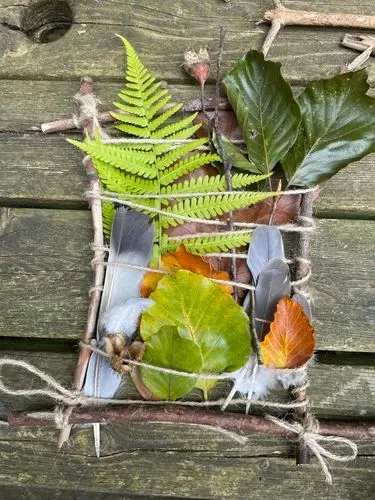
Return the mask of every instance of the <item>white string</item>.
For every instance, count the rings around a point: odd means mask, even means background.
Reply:
[[[224,227],[227,227],[227,223],[221,220],[205,219],[180,215],[171,211],[163,210],[132,202],[128,200],[123,200],[113,196],[108,196],[100,194],[100,192],[92,191],[86,191],[85,196],[92,198],[100,199],[106,201],[110,201],[146,212],[158,214],[168,218],[189,222],[201,223],[207,225],[212,225]],[[314,230],[313,219],[311,219],[311,226],[298,226],[294,224],[286,224],[277,226],[279,230],[286,232],[298,232],[296,233],[311,232]],[[254,229],[260,226],[264,226],[264,224],[254,223],[249,223],[235,222],[234,220],[233,225],[237,227],[241,227],[250,229]]]
[[[101,259],[95,258],[90,262],[94,266],[98,265],[107,267],[110,266],[133,269],[165,275],[171,275],[176,273],[172,271],[167,271],[160,269],[137,265],[130,263],[122,262],[118,262],[114,261],[109,263]],[[255,286],[239,282],[227,280],[223,280],[214,278],[207,276],[208,279],[214,282],[222,285],[235,287],[240,288],[251,291],[251,290],[255,290]],[[311,269],[309,269],[308,273],[302,278],[298,280],[294,281],[290,283],[292,287],[297,287],[303,284],[309,280],[312,274]]]

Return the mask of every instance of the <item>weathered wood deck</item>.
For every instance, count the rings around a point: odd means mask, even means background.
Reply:
[[[71,29],[55,42],[39,44],[27,37],[28,6],[36,3],[31,0],[0,0],[0,341],[1,355],[26,360],[46,371],[68,386],[71,382],[77,357],[77,343],[85,324],[88,288],[91,280],[89,244],[91,237],[90,215],[82,198],[85,182],[80,153],[66,142],[63,135],[44,136],[39,130],[39,124],[73,112],[72,96],[77,92],[81,75],[92,75],[105,109],[109,109],[125,70],[122,48],[113,33],[118,32],[128,37],[154,74],[168,82],[177,101],[198,96],[198,89],[181,69],[182,54],[188,46],[208,45],[215,52],[220,22],[226,24],[225,69],[249,48],[259,48],[269,27],[255,24],[272,5],[272,1],[173,0],[113,0],[73,2],[73,23]],[[375,441],[359,443],[359,457],[355,463],[331,465],[335,484],[329,488],[316,464],[296,468],[292,443],[279,438],[249,433],[247,445],[234,444],[213,431],[197,427],[151,424],[116,424],[103,428],[103,458],[95,458],[90,428],[74,429],[70,445],[59,452],[56,448],[57,430],[33,427],[13,429],[0,425],[0,490],[2,499],[34,498],[39,499],[165,498],[190,498],[371,499],[374,494]],[[318,361],[312,369],[310,393],[313,410],[319,418],[365,419],[375,418],[374,332],[375,322],[374,280],[375,276],[375,155],[348,168],[325,185],[316,207],[317,231],[312,244],[313,273],[312,287],[318,336]],[[283,63],[284,75],[297,87],[319,77],[337,72],[340,66],[354,58],[356,53],[339,46],[346,29],[296,27],[283,29],[268,56]],[[284,2],[285,6],[300,9],[374,15],[375,0],[340,1],[298,0]],[[0,411],[40,409],[52,404],[46,399],[18,399],[0,396]],[[7,371],[17,388],[31,382],[24,373]],[[375,64],[369,63],[369,81],[375,85]]]

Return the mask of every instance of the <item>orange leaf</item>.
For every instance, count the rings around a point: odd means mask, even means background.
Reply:
[[[176,249],[175,252],[162,255],[160,269],[171,272],[176,272],[181,269],[184,269],[210,278],[228,281],[229,277],[228,273],[224,271],[217,271],[210,263],[205,261],[201,256],[189,253],[182,244]],[[156,288],[159,282],[163,277],[165,275],[152,272],[145,273],[145,275],[141,283],[140,292],[143,297],[148,297]],[[232,286],[221,285],[228,293],[232,293]]]
[[[263,362],[266,366],[276,368],[296,368],[302,366],[312,357],[316,343],[314,336],[314,329],[300,304],[285,296],[278,303],[274,319],[270,326],[270,331],[260,344],[260,348]]]

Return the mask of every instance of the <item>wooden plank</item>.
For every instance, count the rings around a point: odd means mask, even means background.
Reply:
[[[0,271],[2,275],[2,286],[0,290],[0,336],[41,337],[75,339],[79,338],[85,323],[87,303],[87,293],[91,279],[89,242],[91,238],[91,224],[89,212],[45,209],[14,209],[2,210],[3,233],[0,239]],[[375,350],[375,342],[373,332],[375,320],[372,282],[375,275],[374,252],[375,221],[327,220],[317,220],[318,229],[312,243],[313,275],[312,283],[319,348],[325,350],[370,352]]]
[[[148,498],[153,497],[167,496],[191,498],[247,498],[250,491],[253,498],[270,498],[290,499],[291,491],[296,498],[358,500],[362,498],[371,498],[375,484],[373,471],[374,457],[358,458],[355,464],[335,464],[332,468],[335,480],[334,485],[328,489],[321,472],[314,464],[297,468],[293,459],[212,456],[204,453],[152,452],[133,451],[118,453],[98,459],[84,455],[45,451],[43,441],[37,443],[32,447],[26,442],[1,442],[0,444],[0,455],[2,459],[2,466],[0,474],[0,483],[25,487],[37,484],[41,487],[59,487],[69,491],[78,488],[86,491],[119,492],[127,499],[131,495],[144,495]]]
[[[27,337],[31,336],[65,338],[79,338],[85,326],[88,291],[91,281],[91,273],[89,263],[92,257],[88,246],[91,238],[90,212],[47,210],[11,210],[1,209],[2,236],[0,240],[1,251],[1,290],[3,294],[1,300],[0,329],[5,335]]]
[[[62,117],[72,116],[77,110],[74,103],[73,98],[79,89],[79,78],[69,81],[55,80],[0,80],[0,91],[2,95],[0,121],[0,132],[16,132],[39,131],[41,123],[52,121]],[[94,89],[103,104],[99,108],[104,111],[114,109],[113,102],[117,97],[117,93],[121,90],[122,82],[106,80],[94,82]],[[175,102],[182,102],[192,99],[199,98],[200,94],[199,86],[190,81],[189,84],[169,84],[168,86]],[[206,97],[214,97],[216,91],[212,85],[207,85],[206,92]]]
[[[320,418],[327,419],[339,418],[344,419],[370,419],[375,417],[375,411],[373,403],[375,395],[375,374],[372,366],[357,365],[351,366],[347,364],[343,365],[327,364],[315,362],[309,368],[310,385],[308,390],[313,412]],[[50,374],[66,387],[71,387],[77,357],[77,353],[37,352],[31,352],[10,350],[1,352],[1,357],[23,360]],[[49,408],[53,403],[48,398],[40,396],[29,398],[16,397],[1,394],[0,418],[5,418],[7,412],[11,410],[18,411],[31,411]],[[43,385],[40,381],[19,368],[2,368],[3,383],[10,385],[13,389],[36,388]],[[191,436],[187,436],[182,432],[173,438],[178,449],[186,448],[193,445]],[[130,379],[125,379],[124,393],[126,397],[139,399],[139,396]],[[229,392],[226,383],[216,388],[212,397],[221,397]],[[285,392],[276,392],[271,394],[272,399],[277,400],[281,397],[285,399]],[[198,450],[206,445],[197,438],[192,449]],[[158,447],[165,447],[172,446],[171,442],[162,443],[158,441]],[[197,437],[202,436],[202,429],[198,429]],[[130,424],[136,428],[143,424]],[[147,436],[139,437],[137,439],[145,440]],[[125,442],[129,444],[129,436]]]
[[[3,98],[4,111],[0,113],[0,131],[17,133],[4,133],[1,137],[0,180],[0,202],[4,204],[22,203],[52,205],[84,206],[82,195],[85,188],[85,181],[81,162],[82,154],[65,141],[63,135],[46,136],[36,133],[20,133],[39,128],[41,123],[74,113],[72,98],[76,91],[78,83],[73,81],[22,81],[0,80],[0,92]],[[318,216],[371,218],[375,217],[375,200],[373,194],[375,190],[375,179],[372,173],[375,156],[371,155],[366,158],[348,167],[322,186],[322,192],[316,203],[316,212]],[[102,109],[109,109],[120,86],[119,82],[98,82],[95,87],[103,103]],[[171,91],[176,101],[182,101],[197,98],[199,89],[193,85],[171,85]],[[209,85],[206,96],[213,96],[214,90]]]
[[[181,66],[184,51],[190,46],[209,45],[213,52],[217,48],[219,26],[224,20],[227,28],[223,71],[227,70],[250,47],[259,49],[269,28],[268,25],[256,25],[264,8],[263,2],[239,2],[235,8],[229,8],[225,2],[193,0],[187,4],[181,0],[177,3],[171,0],[160,2],[152,8],[145,2],[136,7],[129,1],[112,3],[97,14],[97,5],[93,0],[85,13],[77,14],[77,20],[63,37],[53,43],[37,44],[31,40],[21,31],[11,30],[5,26],[1,28],[3,52],[0,74],[1,78],[19,78],[28,79],[59,78],[66,79],[77,78],[88,73],[95,78],[121,78],[123,74],[123,53],[121,45],[114,35],[117,31],[128,37],[135,46],[143,61],[156,76],[164,79],[183,82],[190,81]],[[280,33],[276,44],[272,47],[269,57],[282,61],[285,75],[294,82],[305,82],[337,71],[344,63],[353,58],[353,52],[340,46],[342,35],[349,29],[313,28],[286,28]],[[374,81],[375,67],[370,65],[370,79]],[[309,43],[300,44],[302,39]],[[371,9],[365,5],[364,11]]]

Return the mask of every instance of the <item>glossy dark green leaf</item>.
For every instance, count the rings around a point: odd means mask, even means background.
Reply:
[[[269,173],[291,147],[296,139],[301,116],[298,105],[294,99],[290,86],[283,78],[280,71],[280,63],[265,61],[263,55],[257,51],[251,50],[235,66],[224,78],[223,82],[226,89],[228,98],[234,110],[242,129],[247,148],[250,162],[254,164],[258,173]]]
[[[254,164],[250,162],[237,146],[231,141],[226,137],[222,134],[223,147],[227,158],[231,166],[243,171],[250,172],[257,174],[261,173]],[[213,135],[212,139],[217,152],[220,154],[219,149],[217,138],[215,133],[213,131]]]
[[[179,335],[176,327],[163,327],[163,328],[147,340],[145,352],[143,358],[144,362],[152,365],[175,370],[195,373],[199,373],[202,368],[202,360],[199,347],[194,342]],[[144,385],[157,397],[161,399],[174,400],[183,396],[192,390],[198,379],[164,373],[149,368],[141,367],[141,375]]]
[[[300,132],[294,145],[282,161],[282,166],[290,185],[312,187],[328,179],[350,163],[358,160],[369,153],[375,151],[375,99],[365,95],[369,87],[367,83],[367,76],[364,70],[351,73],[344,73],[328,79],[318,81],[309,87],[299,96],[298,101],[302,115]]]
[[[203,361],[202,368],[203,372],[219,373],[225,371],[233,371],[244,365],[248,359],[251,352],[251,345],[249,331],[249,319],[245,312],[224,289],[209,279],[197,274],[185,270],[181,270],[173,275],[167,275],[160,281],[157,290],[149,297],[154,301],[154,305],[147,309],[142,316],[141,327],[141,335],[146,342],[164,326],[176,326],[180,336],[194,342],[199,348]]]

